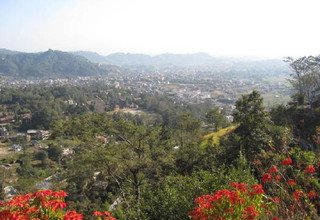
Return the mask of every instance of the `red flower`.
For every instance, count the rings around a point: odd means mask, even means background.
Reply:
[[[247,184],[243,183],[234,182],[230,183],[230,185],[231,186],[236,189],[239,190],[239,191],[245,193],[243,192],[247,192]]]
[[[282,178],[281,175],[277,174],[279,175],[277,175],[273,178],[278,182],[280,182]]]
[[[65,220],[81,220],[83,219],[83,215],[76,212],[76,211],[70,210],[72,211],[69,211],[65,214],[64,219]]]
[[[252,190],[251,195],[259,195],[264,193],[264,192],[263,188],[261,184],[255,184],[252,186]]]
[[[243,217],[248,220],[254,220],[259,214],[257,210],[256,210],[254,206],[248,206],[248,208],[247,206],[243,212]]]
[[[104,212],[103,213],[103,214],[109,217],[111,216],[111,213],[107,211],[106,211]]]
[[[272,177],[270,173],[265,173],[264,175],[263,173],[262,180],[263,182],[267,182],[271,181]]]
[[[50,208],[55,211],[58,209],[64,209],[67,205],[64,201],[58,200],[50,200],[52,201],[43,202],[42,205],[47,208]]]
[[[83,215],[72,210],[68,211],[64,211],[67,205],[64,200],[64,197],[66,197],[66,192],[62,191],[41,190],[37,192],[19,196],[17,196],[8,201],[0,201],[0,219],[9,220],[28,220],[32,219],[37,220],[43,219],[47,220],[51,219],[76,220],[81,220],[84,218]],[[116,220],[110,212],[102,212],[96,211],[92,214],[95,216],[101,216],[100,219],[107,220]],[[228,195],[227,192],[222,190],[227,196],[232,197],[236,197],[236,194],[232,194]],[[225,196],[222,192],[220,196]],[[214,199],[218,199],[215,196]]]
[[[293,196],[295,200],[295,201],[299,201],[301,196],[303,195],[303,192],[300,190],[296,190],[293,192]]]
[[[116,218],[112,217],[111,213],[106,211],[105,210],[104,215],[105,215],[104,220],[116,220]]]
[[[278,197],[275,197],[271,199],[273,202],[279,204],[281,201],[282,200]]]
[[[296,181],[292,179],[289,179],[287,182],[287,183],[289,186],[293,186],[296,185]]]
[[[268,172],[271,173],[273,173],[278,172],[278,168],[275,166],[271,166],[273,167],[269,168]]]
[[[94,211],[93,214],[95,216],[102,216],[104,214],[102,212],[98,211]]]
[[[65,191],[61,190],[57,191],[56,191],[51,194],[55,197],[61,198],[65,198],[67,195],[67,193]]]
[[[309,192],[308,195],[309,199],[313,199],[317,197],[318,195],[319,194],[315,191],[313,190]]]
[[[287,166],[292,164],[293,162],[291,158],[289,157],[287,158],[286,158],[282,161],[282,165],[286,165]]]
[[[315,169],[313,165],[308,165],[304,172],[307,173],[312,174],[313,172],[314,174],[316,170]]]
[[[52,196],[53,195],[53,191],[51,190],[42,190],[35,192],[33,195],[36,197],[43,197]]]

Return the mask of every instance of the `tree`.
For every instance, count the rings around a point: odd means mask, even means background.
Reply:
[[[48,153],[45,151],[40,151],[35,154],[35,159],[40,160],[42,164],[43,165],[47,165],[48,163]]]
[[[26,154],[23,154],[20,158],[19,160],[20,166],[17,170],[18,174],[21,176],[25,176],[29,177],[34,175],[36,170],[34,168],[32,164],[31,156]]]
[[[220,128],[225,127],[227,124],[228,123],[226,118],[221,112],[219,108],[215,107],[207,112],[205,116],[208,123],[212,125],[216,131]]]
[[[303,57],[296,59],[291,58],[293,57],[289,57],[284,61],[288,62],[293,71],[292,77],[293,78],[289,80],[298,93],[295,97],[296,97],[299,104],[303,104],[304,100],[311,101],[313,91],[320,88],[320,56],[317,57],[309,56],[307,57]]]
[[[48,153],[48,157],[52,160],[58,162],[60,161],[63,151],[63,150],[61,146],[51,144],[50,146],[49,144],[49,147],[47,151]]]
[[[199,120],[194,117],[189,113],[183,113],[177,116],[176,129],[179,130],[180,146],[183,147],[183,145],[194,140],[195,137],[197,137],[199,130],[201,125]]]
[[[263,99],[258,91],[254,91],[248,95],[243,95],[236,103],[236,111],[234,114],[234,121],[240,125],[236,130],[236,134],[240,136],[240,147],[244,154],[249,158],[255,155],[262,149],[269,145],[271,139],[268,133],[268,126],[271,122],[268,114],[265,110],[263,103]]]

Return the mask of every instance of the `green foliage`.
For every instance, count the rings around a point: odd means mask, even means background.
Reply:
[[[0,54],[0,72],[1,72],[9,76],[30,77],[41,77],[64,76],[62,77],[71,76],[76,76],[99,75],[106,74],[112,68],[108,67],[107,69],[101,67],[97,64],[91,63],[86,59],[82,57],[73,55],[69,53],[58,51],[49,50],[41,53],[29,53],[5,54]]]
[[[216,132],[218,129],[223,128],[227,126],[228,126],[228,122],[226,118],[222,113],[221,115],[220,109],[216,107],[208,111],[205,116],[207,121],[207,123],[211,124],[211,126],[213,126]]]
[[[0,102],[3,106],[3,111],[14,112],[22,130],[32,127],[50,129],[52,134],[49,140],[43,141],[50,146],[46,151],[29,147],[18,161],[18,181],[14,186],[20,191],[35,189],[37,184],[53,174],[61,175],[61,181],[57,179],[55,185],[67,189],[70,206],[90,217],[92,209],[103,210],[113,210],[118,219],[188,219],[188,213],[194,206],[193,199],[200,195],[205,194],[227,187],[230,182],[245,182],[249,184],[257,183],[259,164],[265,166],[268,161],[282,160],[283,155],[271,154],[271,150],[285,151],[290,143],[294,142],[297,134],[317,140],[319,133],[314,129],[319,123],[317,109],[309,110],[298,107],[279,106],[271,111],[271,121],[264,107],[260,94],[255,91],[239,99],[236,105],[235,120],[236,124],[225,129],[218,129],[224,126],[223,116],[216,107],[207,113],[207,120],[219,130],[204,137],[206,130],[200,127],[203,122],[199,116],[194,114],[192,108],[176,105],[167,97],[160,97],[147,94],[137,94],[128,90],[111,89],[102,85],[80,87],[29,87],[21,89],[4,89],[0,91]],[[116,104],[125,107],[133,102],[144,108],[144,114],[136,115],[114,112],[97,113],[97,107],[92,101],[96,96],[100,97],[107,110],[112,110]],[[294,160],[304,161],[304,167],[309,163],[316,163],[318,154],[293,149],[290,153]],[[32,120],[24,121],[21,114],[32,112]],[[309,184],[319,189],[318,178],[311,179]],[[70,155],[62,155],[62,149],[70,149]],[[6,159],[6,163],[15,163],[15,159],[10,160]],[[67,104],[72,99],[77,105]],[[305,136],[302,131],[307,131]]]
[[[270,113],[271,119],[276,125],[285,126],[290,126],[292,123],[291,119],[292,121],[291,115],[293,114],[290,114],[289,110],[286,106],[282,105],[278,105],[271,109]]]
[[[258,91],[254,91],[248,95],[243,95],[242,98],[237,101],[236,106],[236,111],[234,114],[234,122],[239,123],[239,127],[236,129],[236,133],[240,138],[240,147],[248,159],[260,152],[261,149],[266,148],[270,144],[271,138],[268,133],[268,126],[271,122],[267,113],[263,105],[263,99]]]
[[[34,176],[36,174],[36,170],[33,168],[32,164],[31,155],[29,155],[25,154],[21,156],[19,160],[20,162],[20,166],[17,170],[18,174],[22,176]]]
[[[46,151],[40,151],[35,154],[35,159],[40,160],[42,164],[43,165],[47,165],[48,163],[48,157],[49,159],[48,154]]]
[[[50,144],[48,149],[47,150],[48,157],[52,160],[56,162],[60,162],[62,155],[63,151],[62,147],[58,145]]]
[[[159,187],[150,186],[146,191],[144,196],[145,202],[143,206],[143,211],[147,213],[147,219],[188,219],[189,212],[192,208],[194,204],[193,202],[194,198],[204,193],[209,194],[216,190],[228,187],[229,181],[246,181],[252,183],[254,179],[248,170],[243,170],[239,168],[231,168],[229,172],[227,168],[217,168],[209,172],[210,171],[199,171],[187,176],[177,175],[166,177]]]

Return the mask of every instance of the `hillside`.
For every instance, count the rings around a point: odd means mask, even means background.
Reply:
[[[85,51],[73,51],[75,52],[70,52],[74,55],[81,56],[87,59],[92,62],[99,63],[107,63],[107,59],[103,56],[95,52]]]
[[[106,74],[111,71],[111,66],[102,66],[91,62],[84,57],[78,56],[65,52],[50,50],[45,52],[35,53],[23,53],[13,52],[6,50],[0,50],[0,73],[6,76],[27,78],[30,77],[55,77],[62,76],[66,77],[83,76],[102,75]]]

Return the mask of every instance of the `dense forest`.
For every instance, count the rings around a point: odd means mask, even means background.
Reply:
[[[51,132],[50,138],[31,145],[27,140],[20,140],[23,151],[1,158],[1,188],[12,186],[21,195],[25,194],[30,195],[22,198],[33,208],[39,199],[43,216],[71,216],[70,212],[66,212],[63,205],[44,205],[43,201],[66,201],[69,209],[83,214],[86,219],[104,215],[106,219],[211,219],[318,219],[320,211],[319,195],[320,187],[319,149],[320,121],[319,101],[317,94],[318,72],[320,65],[317,58],[305,57],[298,59],[287,59],[295,72],[290,81],[296,90],[291,102],[286,105],[279,105],[267,111],[263,104],[263,99],[258,91],[242,95],[236,103],[233,123],[228,121],[221,110],[212,106],[187,106],[172,102],[169,97],[137,93],[132,91],[99,85],[50,87],[46,86],[2,89],[0,93],[1,112],[4,116],[13,114],[16,120],[7,127],[9,132],[24,131],[31,129],[45,129]],[[0,206],[0,215],[25,214],[25,209],[13,202]],[[43,191],[33,194],[27,194],[40,189],[63,190],[68,194]],[[2,144],[10,144],[12,140],[2,137]],[[27,120],[22,116],[28,113],[33,116]],[[38,208],[32,215],[38,216],[40,212]],[[82,219],[74,211],[74,219]],[[104,214],[95,210],[107,211]],[[5,198],[4,191],[0,197]]]

